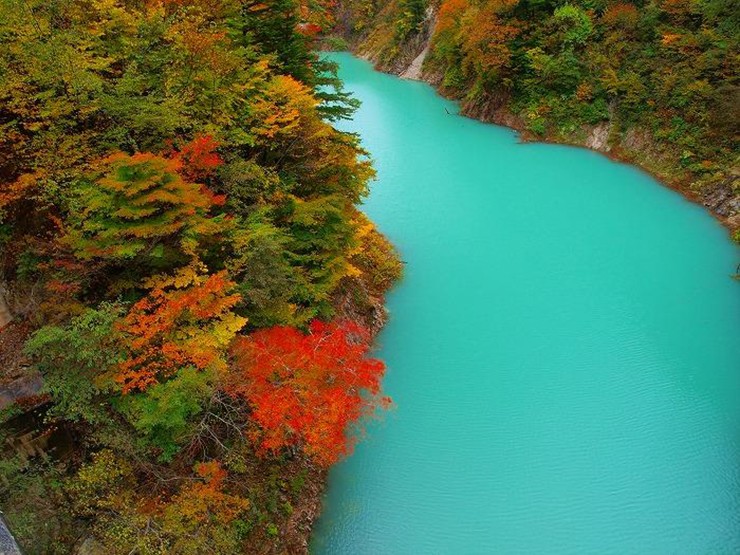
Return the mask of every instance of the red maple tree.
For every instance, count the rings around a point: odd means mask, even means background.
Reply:
[[[191,141],[183,145],[178,151],[175,151],[170,155],[181,164],[180,173],[182,176],[191,181],[200,182],[213,175],[216,169],[224,163],[223,159],[216,151],[220,144],[213,136],[206,134],[201,134],[195,136]]]
[[[390,398],[380,396],[380,384],[385,368],[381,361],[367,356],[370,346],[370,338],[367,330],[351,322],[328,323],[313,321],[307,335],[294,327],[278,326],[262,330],[236,340],[232,348],[233,368],[227,388],[230,394],[247,400],[252,408],[252,417],[259,427],[255,437],[262,449],[274,452],[289,446],[299,446],[319,464],[329,466],[350,452],[356,440],[350,428],[362,418],[373,414],[380,407],[389,406]]]

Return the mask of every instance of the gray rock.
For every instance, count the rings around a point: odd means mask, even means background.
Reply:
[[[22,555],[19,547],[11,533],[1,513],[0,516],[0,555]]]
[[[704,192],[703,204],[722,217],[731,217],[740,213],[740,195],[736,191],[735,183],[738,177],[733,176],[708,191]]]
[[[28,375],[20,377],[0,387],[0,409],[4,408],[15,402],[40,394],[44,384],[42,375],[36,371]]]
[[[609,152],[611,148],[608,143],[611,127],[610,122],[605,122],[597,125],[592,128],[585,142],[585,146],[594,150],[605,152]]]

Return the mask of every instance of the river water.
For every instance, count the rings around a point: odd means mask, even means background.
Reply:
[[[331,54],[341,64],[340,77],[364,104],[353,120],[342,127],[360,133],[379,173],[364,209],[398,247],[406,264],[406,277],[388,298],[392,319],[380,337],[378,354],[389,366],[384,388],[397,404],[381,421],[373,422],[352,457],[332,469],[323,514],[315,529],[311,551],[317,554],[630,553],[740,553],[740,284],[731,278],[740,255],[723,228],[704,211],[636,169],[583,149],[541,144],[521,144],[513,131],[455,116],[456,105],[439,97],[430,87],[374,72],[369,64],[345,54]]]

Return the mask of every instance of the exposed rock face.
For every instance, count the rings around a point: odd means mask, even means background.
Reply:
[[[44,384],[41,374],[37,372],[29,372],[28,374],[17,378],[7,383],[0,385],[0,409],[4,408],[14,403],[26,400],[40,395]]]
[[[354,45],[352,49],[357,55],[372,62],[378,70],[405,78],[417,80],[430,81],[423,73],[423,64],[430,49],[436,23],[436,12],[433,6],[429,6],[425,13],[425,17],[418,30],[410,35],[401,43],[394,46],[393,53],[389,54],[382,44],[374,43],[371,36],[352,36],[351,32],[346,35],[350,43]]]
[[[19,547],[11,533],[2,515],[0,513],[0,555],[22,555]]]
[[[425,60],[430,50],[432,38],[436,27],[436,13],[433,7],[431,6],[427,8],[423,25],[422,30],[411,43],[412,52],[418,52],[406,69],[401,72],[399,77],[414,80],[422,80],[423,66]],[[418,49],[421,43],[421,50]]]
[[[593,127],[585,142],[585,146],[594,150],[605,152],[609,152],[611,148],[608,143],[611,126],[609,122],[604,122]]]
[[[27,326],[14,322],[0,329],[0,409],[16,402],[22,403],[28,408],[37,405],[43,386],[42,376],[30,367],[30,363],[23,354],[23,346],[27,339],[30,331]]]
[[[401,73],[400,77],[413,80],[421,80],[422,76],[422,67],[430,48],[429,40],[421,52],[417,57],[416,57],[405,71]]]
[[[738,175],[734,176],[721,183],[709,191],[706,192],[703,197],[703,204],[721,217],[737,220],[740,215],[740,198],[738,182]]]

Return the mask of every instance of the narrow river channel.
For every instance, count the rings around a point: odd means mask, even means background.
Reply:
[[[371,425],[353,456],[332,470],[323,514],[315,529],[311,551],[317,554],[632,553],[740,553],[740,284],[731,278],[740,255],[723,228],[704,211],[636,169],[583,149],[519,142],[515,132],[456,116],[457,106],[439,97],[429,86],[374,72],[369,64],[345,54],[331,54],[341,65],[340,76],[364,105],[344,129],[359,133],[379,172],[364,209],[398,247],[406,264],[406,277],[388,298],[392,319],[380,337],[378,355],[389,365],[384,387],[397,406]]]

